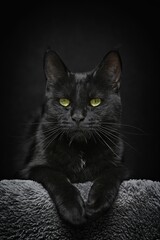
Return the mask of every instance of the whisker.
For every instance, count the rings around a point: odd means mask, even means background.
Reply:
[[[51,127],[45,130],[42,130],[42,132],[47,134],[48,133],[55,131],[58,129],[60,129],[60,127],[58,126],[56,127],[52,127],[51,129]]]
[[[24,144],[27,144],[35,138],[36,138],[37,132],[36,130],[33,135],[32,133],[32,136],[28,136],[28,134],[25,135],[27,136],[22,136],[22,141],[23,139]],[[51,135],[51,131],[53,133],[54,128],[53,130],[49,129],[47,130],[43,130],[42,132],[47,134],[45,134],[48,138],[50,133]],[[58,127],[56,127],[55,130],[58,130]]]
[[[123,142],[135,151],[137,152],[137,150],[131,145],[123,139],[124,134],[123,136],[121,133],[122,138],[114,134],[109,131],[108,130],[110,129],[105,129],[104,127],[103,131],[111,137],[115,139],[123,140]],[[101,130],[102,130],[102,129],[101,128]],[[106,135],[106,137],[107,137],[107,136]]]
[[[59,139],[62,140],[62,138],[65,133],[65,131],[62,131],[61,135],[60,135]]]
[[[140,128],[133,125],[125,124],[121,123],[109,122],[104,122],[101,124],[108,125],[114,125],[120,127],[126,127],[131,128],[135,130],[137,130],[142,133],[145,134],[146,134],[144,130]]]
[[[48,123],[53,124],[57,124],[57,121],[53,122],[54,121],[43,121],[45,120],[37,122],[31,122],[21,123],[19,124],[27,126],[34,125],[39,125],[42,123],[40,122],[45,123],[47,124]]]
[[[51,130],[47,132],[43,132],[43,134],[45,138],[46,139],[55,134],[61,129],[59,128],[58,128],[54,130],[51,129]]]
[[[94,142],[97,143],[97,141],[94,135],[94,132],[92,130],[90,133],[90,137],[93,138]]]
[[[116,129],[118,128],[113,128],[109,126],[105,127],[107,126],[101,126],[99,127],[107,131],[107,133],[109,133],[113,135],[114,136],[118,137],[117,134],[124,138],[128,138],[121,132],[121,130]],[[119,139],[121,139],[120,136]]]
[[[47,146],[47,144],[50,140],[50,138],[53,138],[51,137],[56,135],[57,136],[58,131],[59,133],[60,128],[58,129],[57,130],[53,132],[53,131],[45,135],[44,136],[44,140],[43,138],[40,142],[39,140],[39,144],[42,145],[43,143],[44,147],[43,145],[44,148],[46,144]]]
[[[102,136],[101,136],[97,130],[94,130],[95,132],[106,146],[108,147],[117,158],[119,158],[119,157],[110,146],[107,142],[106,144],[106,142]]]
[[[112,141],[110,137],[101,129],[102,130],[99,130],[103,136],[104,136],[114,145],[120,149],[120,148],[116,143]],[[118,140],[118,137],[117,139],[115,138],[113,139]],[[119,139],[120,139],[120,138],[119,137]]]
[[[47,144],[44,144],[43,148],[44,152],[54,140],[63,132],[61,131],[59,132],[49,141],[48,142]]]

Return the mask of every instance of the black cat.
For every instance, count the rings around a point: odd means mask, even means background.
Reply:
[[[84,223],[87,218],[95,217],[99,215],[110,207],[116,196],[120,185],[125,176],[126,171],[122,162],[123,148],[123,144],[120,133],[121,107],[121,102],[119,94],[121,67],[121,60],[118,51],[110,51],[104,58],[97,68],[90,72],[82,73],[73,73],[69,71],[60,58],[54,51],[49,50],[45,53],[44,60],[44,70],[47,81],[45,95],[45,100],[40,117],[33,124],[30,133],[32,137],[25,166],[21,173],[24,179],[31,179],[41,183],[47,190],[54,202],[61,217],[69,223],[78,225]],[[88,181],[93,181],[87,203],[85,204],[79,192],[73,183],[85,182]]]

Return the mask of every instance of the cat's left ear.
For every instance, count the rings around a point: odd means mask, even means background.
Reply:
[[[118,52],[119,51],[111,51],[107,54],[106,54],[99,66],[97,72],[98,75],[100,75],[100,77],[106,81],[109,81],[112,87],[115,92],[119,92],[118,91],[120,87],[120,80],[122,68],[122,63],[121,58]]]
[[[67,68],[57,53],[52,50],[48,49],[45,54],[44,57],[44,70],[47,81],[50,81],[48,82],[53,83],[59,79],[62,78],[66,77],[68,70]]]

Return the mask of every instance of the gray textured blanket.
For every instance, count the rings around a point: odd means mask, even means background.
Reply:
[[[21,239],[27,239],[40,240],[38,239],[51,240],[100,240],[104,239],[109,240],[144,240],[160,240],[160,182],[156,182],[149,180],[134,180],[124,181],[121,185],[119,193],[113,206],[107,213],[97,220],[91,223],[89,223],[80,228],[74,228],[61,221],[58,215],[54,205],[45,189],[39,184],[35,182],[27,180],[4,180],[0,182],[0,240]],[[87,183],[77,185],[84,199],[86,199],[91,183]]]

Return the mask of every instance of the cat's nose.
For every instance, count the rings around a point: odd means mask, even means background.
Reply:
[[[72,120],[78,124],[81,124],[79,123],[83,121],[85,117],[84,116],[81,112],[77,112],[72,115]]]

